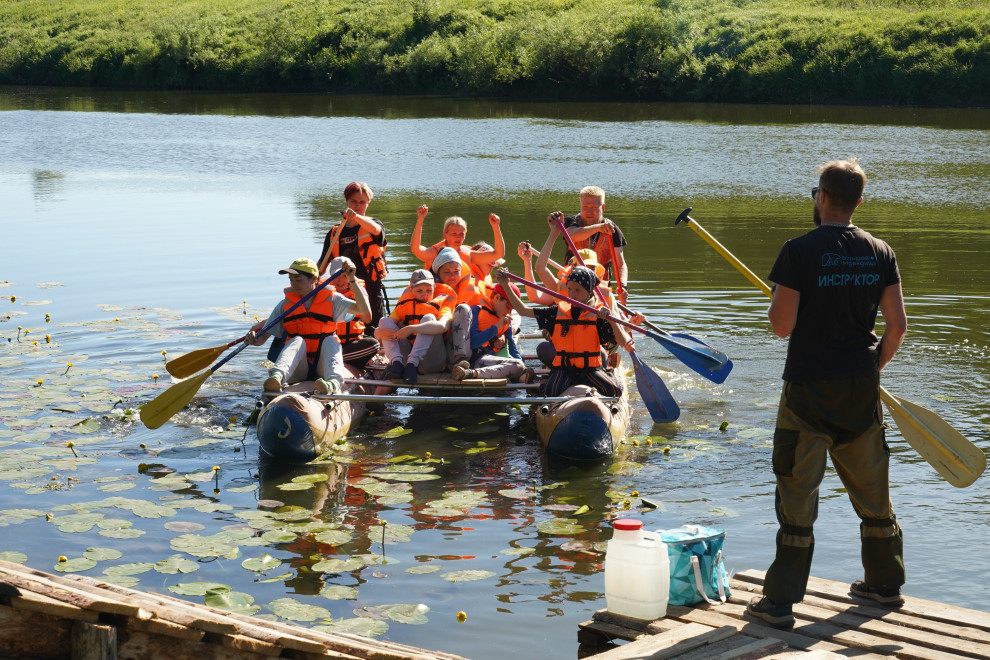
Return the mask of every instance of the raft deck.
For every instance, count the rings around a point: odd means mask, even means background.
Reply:
[[[464,660],[459,656],[346,634],[326,633],[287,623],[237,614],[160,594],[141,592],[77,574],[53,575],[18,564],[0,560],[0,658],[111,660],[119,658],[167,658],[171,660],[247,660],[276,657],[301,659],[378,660]]]
[[[648,623],[597,611],[592,620],[579,624],[579,657],[603,660],[659,659],[676,658],[680,660],[782,658],[798,660],[854,657],[865,660],[893,657],[932,660],[957,660],[990,657],[990,613],[905,596],[903,606],[896,609],[850,595],[849,584],[811,577],[804,602],[794,605],[795,625],[791,631],[778,630],[744,614],[747,602],[762,593],[764,571],[744,571],[730,579],[732,595],[726,604],[668,608],[667,617]],[[611,640],[625,640],[630,643],[610,647]]]

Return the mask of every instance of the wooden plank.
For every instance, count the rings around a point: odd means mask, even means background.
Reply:
[[[72,625],[71,634],[71,660],[117,660],[117,630],[114,626],[77,621]]]
[[[118,654],[120,658],[160,658],[170,660],[260,660],[264,657],[239,650],[214,645],[204,646],[201,642],[174,638],[169,638],[142,632],[134,632],[118,642]]]
[[[68,656],[71,644],[70,631],[72,621],[48,614],[18,610],[0,604],[0,646],[4,658],[30,658],[38,660],[46,660],[50,658],[62,659]],[[45,631],[39,636],[38,631]]]
[[[627,644],[594,656],[598,660],[629,660],[634,659],[664,660],[732,636],[737,633],[733,627],[715,629],[699,624],[689,623],[669,631],[655,635],[645,636]]]
[[[0,579],[22,591],[26,590],[46,596],[81,608],[95,611],[136,617],[140,615],[140,608],[132,604],[109,598],[110,594],[106,594],[102,597],[92,595],[71,586],[60,584],[52,579],[54,577],[21,565],[0,560]]]
[[[808,589],[809,593],[856,604],[871,604],[870,606],[877,607],[951,624],[959,624],[990,632],[990,613],[981,611],[908,596],[904,597],[904,605],[895,610],[869,600],[855,597],[849,592],[849,584],[813,577],[809,581]],[[766,571],[748,570],[734,574],[736,580],[762,586]]]
[[[784,640],[789,647],[806,651],[823,651],[839,653],[846,649],[845,645],[827,641],[814,633],[818,632],[809,626],[814,624],[807,623],[794,631],[788,631],[776,629],[754,619],[744,618],[745,606],[740,604],[726,603],[709,609],[699,608],[668,608],[668,616],[673,616],[681,621],[701,623],[711,627],[732,626],[739,632],[754,638],[774,638]],[[858,660],[881,660],[886,655],[860,652],[856,656]]]
[[[702,648],[678,656],[677,660],[756,660],[769,657],[777,658],[779,653],[787,649],[786,643],[781,640],[769,638],[763,639],[754,639],[744,635],[738,634],[729,638]]]
[[[21,596],[9,598],[9,606],[18,610],[50,614],[62,618],[95,623],[99,621],[99,616],[97,612],[81,608],[44,595],[25,590],[20,590]]]
[[[206,635],[203,631],[158,618],[153,618],[149,620],[140,620],[132,618],[127,618],[125,628],[128,632],[141,632],[153,635],[160,635],[188,641],[199,641]]]

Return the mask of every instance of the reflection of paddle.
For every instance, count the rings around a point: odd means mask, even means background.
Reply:
[[[208,377],[249,345],[243,342],[238,348],[211,367],[193,378],[176,383],[153,400],[142,407],[140,413],[141,420],[148,429],[156,429],[162,425],[192,400]],[[257,334],[264,334],[297,308],[316,295],[316,293],[327,286],[344,271],[341,269],[322,281],[312,290],[278,316],[267,323]]]
[[[975,481],[986,468],[986,454],[934,412],[890,393],[882,385],[879,390],[880,396],[908,444],[920,455],[950,484],[957,487],[966,487]],[[773,297],[769,286],[726,249],[692,218],[688,214],[692,210],[689,206],[675,219],[675,225],[683,221],[714,248],[754,284],[768,296]]]
[[[231,342],[217,347],[194,350],[166,363],[166,370],[173,376],[180,379],[187,378],[212,364],[225,350],[243,341],[243,336]]]
[[[637,387],[641,397],[655,423],[663,423],[675,421],[679,416],[679,407],[660,377],[641,361],[632,349],[628,351],[633,360]],[[514,274],[505,271],[508,278],[534,288],[556,298],[567,302],[574,306],[596,314],[598,310],[594,307],[580,302],[560,293],[538,285]],[[624,321],[616,318],[610,314],[608,318],[613,321],[627,325],[631,325]]]
[[[623,320],[614,319],[624,325],[648,336],[659,343],[686,366],[715,383],[723,383],[731,371],[733,365],[725,354],[690,336],[676,337],[667,333],[651,332]],[[559,218],[554,218],[571,251],[580,263],[584,265],[573,242]],[[596,286],[599,297],[605,302],[604,293]]]

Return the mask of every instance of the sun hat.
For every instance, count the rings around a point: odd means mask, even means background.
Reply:
[[[578,254],[581,258],[585,266],[592,267],[598,265],[597,256],[596,252],[588,248],[578,250]]]
[[[308,258],[298,258],[291,263],[289,267],[278,271],[278,274],[294,274],[314,276],[318,275],[319,271],[315,262]]]
[[[352,261],[346,257],[335,257],[330,263],[327,272],[330,275],[332,275],[343,269],[345,263],[349,263]]]
[[[441,266],[451,262],[461,262],[460,256],[454,248],[449,247],[445,247],[439,251],[433,261],[432,268],[435,272],[439,270]]]

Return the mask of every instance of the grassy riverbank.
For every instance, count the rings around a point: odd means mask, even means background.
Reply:
[[[0,84],[81,85],[134,88],[488,95],[571,98],[972,106],[990,106],[990,0],[653,0],[362,0],[173,0],[6,0],[0,6]]]

